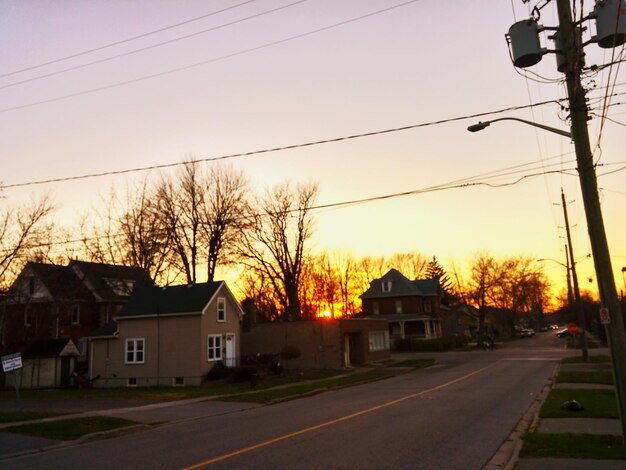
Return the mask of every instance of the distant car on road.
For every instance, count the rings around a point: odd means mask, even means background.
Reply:
[[[559,330],[556,334],[557,337],[565,337],[572,336],[567,327],[563,329]]]
[[[550,327],[550,329],[554,330],[558,330],[559,328],[560,327],[556,324],[552,324]]]
[[[534,329],[533,329],[527,328],[529,329],[525,329],[521,330],[520,335],[522,337],[531,337],[535,336],[535,332]]]

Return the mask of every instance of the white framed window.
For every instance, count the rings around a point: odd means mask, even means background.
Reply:
[[[80,323],[80,306],[75,304],[72,308],[71,318],[71,322],[74,326]]]
[[[369,331],[369,351],[372,352],[376,351],[389,350],[389,331]]]
[[[128,378],[127,381],[127,387],[137,387],[137,379],[135,378]]]
[[[392,282],[390,281],[382,281],[382,292],[385,293],[391,292]]]
[[[132,339],[127,339],[126,343],[125,364],[143,364],[145,357],[145,342],[144,338],[134,338]]]
[[[395,303],[395,312],[398,313],[403,313],[402,302],[401,300],[396,300]]]
[[[226,320],[226,305],[225,298],[220,296],[217,300],[217,321],[220,322],[225,322]]]
[[[429,299],[425,299],[424,302],[424,311],[428,313],[432,312],[431,311],[431,303]]]
[[[217,361],[222,359],[222,335],[207,335],[207,361]]]
[[[374,315],[378,315],[380,312],[379,303],[377,302],[373,302],[372,308],[373,312]]]

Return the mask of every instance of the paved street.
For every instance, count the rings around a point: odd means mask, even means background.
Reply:
[[[564,342],[548,332],[533,338],[516,340],[494,351],[437,353],[438,366],[415,371],[387,380],[325,393],[269,406],[235,407],[220,413],[210,413],[206,402],[185,404],[185,417],[195,417],[119,437],[83,443],[1,461],[0,467],[25,469],[90,468],[154,468],[161,469],[210,466],[220,468],[366,468],[414,468],[479,469],[488,462],[551,376],[558,359],[571,353],[563,349]],[[150,412],[150,420],[158,419],[158,408]],[[168,410],[164,421],[178,413]],[[430,353],[415,356],[434,356]]]

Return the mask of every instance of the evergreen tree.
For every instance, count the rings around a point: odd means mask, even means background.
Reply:
[[[426,279],[433,279],[438,278],[442,296],[441,301],[444,305],[453,306],[459,302],[459,297],[453,284],[445,270],[439,263],[435,256],[433,256],[432,260],[428,262],[426,270]]]

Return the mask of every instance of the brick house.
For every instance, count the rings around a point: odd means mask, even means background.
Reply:
[[[83,356],[85,351],[83,338],[99,327],[107,323],[122,307],[127,301],[135,286],[151,285],[152,281],[147,273],[140,268],[106,264],[85,262],[73,260],[67,266],[28,262],[9,289],[0,308],[0,339],[2,352],[14,352],[23,351],[37,341],[69,338],[78,346]]]
[[[380,278],[373,280],[368,288],[360,297],[362,301],[362,318],[386,318],[389,324],[389,332],[391,340],[411,337],[428,339],[442,337],[442,327],[440,315],[441,290],[438,279],[422,279],[410,280],[395,269],[391,269]]]

